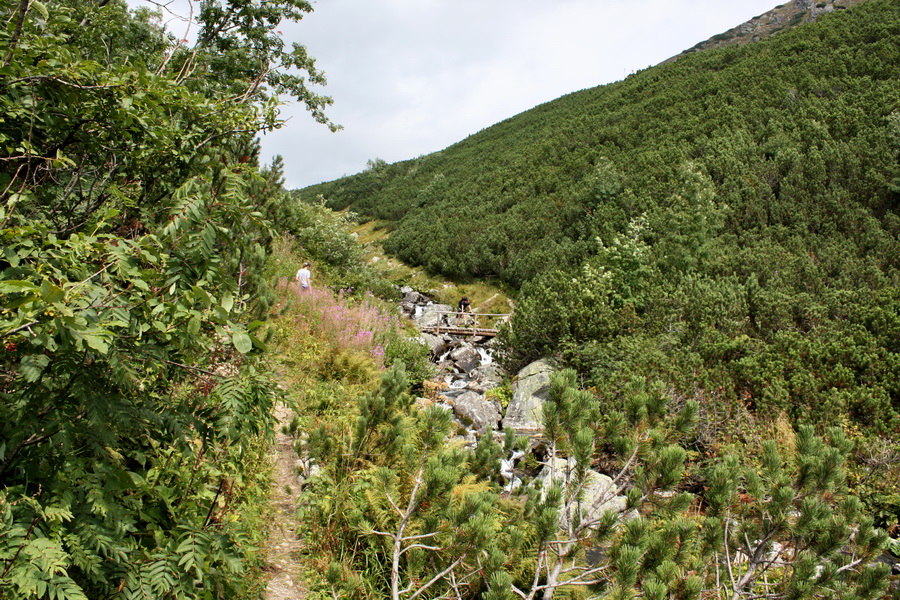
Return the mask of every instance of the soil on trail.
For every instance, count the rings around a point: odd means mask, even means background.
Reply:
[[[265,600],[294,600],[307,598],[306,589],[299,572],[299,556],[304,544],[297,534],[299,523],[296,516],[296,503],[301,484],[295,470],[296,458],[291,437],[281,432],[281,426],[289,423],[292,416],[291,410],[284,406],[279,406],[275,409],[278,420],[278,431],[272,459],[274,464],[273,473],[273,489],[272,493],[274,513],[268,543],[268,565],[272,575],[266,590]]]

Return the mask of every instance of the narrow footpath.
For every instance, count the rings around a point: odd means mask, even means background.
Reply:
[[[296,504],[301,484],[295,471],[296,458],[291,437],[281,432],[282,426],[291,422],[292,410],[280,404],[276,409],[276,415],[278,419],[276,442],[273,447],[273,482],[272,501],[274,512],[268,543],[268,563],[272,576],[266,590],[265,600],[294,600],[306,598],[307,593],[299,573],[299,556],[304,543],[297,534],[300,524],[296,515]]]

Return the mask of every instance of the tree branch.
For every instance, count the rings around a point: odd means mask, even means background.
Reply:
[[[452,564],[442,571],[434,576],[431,580],[421,587],[408,599],[413,600],[422,594],[433,585],[445,577],[449,573],[455,569],[460,564],[461,564],[467,553],[464,553],[455,560]]]
[[[17,46],[19,40],[23,29],[25,20],[30,4],[30,0],[20,0],[18,14],[18,19],[15,30],[10,42],[8,52],[4,60],[3,66],[5,67],[10,64],[14,51]]]
[[[38,81],[49,81],[70,87],[83,90],[110,89],[122,87],[122,85],[85,85],[73,83],[56,77],[45,75],[35,75],[9,81],[6,85],[9,86],[19,83],[24,83]]]

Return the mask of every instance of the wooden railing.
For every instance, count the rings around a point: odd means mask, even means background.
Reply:
[[[487,337],[492,337],[498,334],[500,326],[509,320],[511,314],[469,312],[445,311],[438,311],[431,313],[437,316],[437,323],[433,325],[422,327],[422,330],[435,334],[447,333],[455,335],[467,335]]]

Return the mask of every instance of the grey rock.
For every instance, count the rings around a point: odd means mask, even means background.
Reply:
[[[582,514],[582,523],[599,519],[606,511],[611,511],[621,515],[627,511],[627,501],[625,497],[616,495],[612,479],[606,475],[589,469],[581,486],[581,497],[580,506]],[[574,484],[575,459],[557,458],[544,466],[535,480],[535,485],[539,485],[544,497],[553,483],[565,486]],[[567,514],[560,514],[560,527],[568,528],[568,518]]]
[[[480,361],[480,356],[477,350],[473,345],[467,343],[463,343],[456,346],[450,353],[450,359],[456,361],[462,360],[473,356],[478,358]]]
[[[480,365],[469,373],[471,380],[468,388],[478,391],[484,392],[488,390],[502,385],[505,373],[502,368],[492,363]]]
[[[497,403],[485,400],[483,396],[475,392],[469,391],[456,398],[454,402],[454,413],[466,424],[471,423],[471,427],[478,433],[483,435],[489,430],[496,430],[501,417]]]
[[[426,332],[420,332],[418,340],[424,345],[428,346],[432,356],[435,357],[439,357],[442,353],[446,351],[446,342],[441,336],[437,336]]]
[[[399,305],[402,312],[409,315],[415,315],[417,311],[417,307],[427,304],[429,301],[427,297],[415,291],[410,291],[405,294],[403,299]]]
[[[426,304],[429,300],[428,298],[420,293],[413,290],[409,290],[411,291],[405,293],[402,302],[408,304]]]
[[[479,366],[480,362],[479,357],[475,356],[468,356],[466,357],[454,362],[454,366],[461,372],[468,374]]]
[[[435,327],[442,316],[437,313],[442,312],[448,312],[453,310],[453,306],[442,304],[431,304],[423,308],[421,314],[415,319],[416,325],[420,328]]]
[[[481,357],[476,348],[469,343],[464,343],[457,346],[454,350],[450,352],[449,357],[459,371],[464,372],[468,374],[480,365]]]
[[[532,363],[521,370],[512,384],[512,398],[507,408],[503,423],[504,428],[510,427],[520,434],[534,434],[543,432],[543,415],[542,406],[547,397],[549,390],[550,374],[556,370],[554,363],[547,359],[541,359]]]
[[[815,20],[822,15],[828,13],[833,12],[834,8],[833,4],[828,4],[824,6],[820,6],[816,5],[811,8],[810,14],[811,20]]]
[[[454,363],[449,360],[444,360],[437,363],[437,368],[439,372],[443,373],[448,372],[452,372],[454,368]]]

